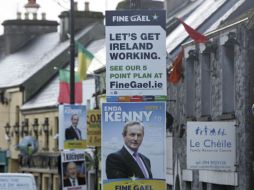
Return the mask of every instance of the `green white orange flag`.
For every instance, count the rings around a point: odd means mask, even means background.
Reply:
[[[59,79],[60,81],[58,102],[61,104],[65,103],[69,104],[70,102],[70,72],[71,71],[62,69],[60,70],[59,71]],[[75,103],[81,104],[82,102],[82,80],[80,80],[80,78],[77,72],[75,72]]]
[[[85,48],[84,49],[83,45],[77,42],[76,41],[76,46],[78,49],[78,72],[81,80],[85,80],[87,77],[87,71],[90,64],[94,57],[94,55]]]

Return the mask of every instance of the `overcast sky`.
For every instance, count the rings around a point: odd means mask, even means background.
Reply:
[[[40,14],[43,12],[47,13],[46,14],[46,18],[49,20],[57,20],[58,22],[58,16],[62,10],[68,10],[70,6],[70,0],[37,0],[37,2],[40,6],[40,8],[38,11],[38,19],[41,19]],[[16,19],[16,15],[17,11],[22,12],[22,18],[24,18],[24,11],[25,13],[24,5],[29,1],[27,0],[0,0],[0,20],[1,24],[5,20]],[[104,12],[106,8],[106,10],[114,10],[117,4],[120,0],[73,0],[78,2],[78,6],[79,10],[84,10],[84,2],[86,1],[90,2],[90,10],[93,11],[99,11]],[[0,27],[0,34],[4,33],[3,32],[3,29],[2,24]]]

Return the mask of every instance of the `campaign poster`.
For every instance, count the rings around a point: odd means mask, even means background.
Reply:
[[[87,146],[94,147],[100,147],[101,145],[101,110],[97,109],[93,110],[89,110],[87,113]]]
[[[86,148],[87,131],[86,127],[87,123],[86,117],[86,106],[82,105],[60,105],[59,108],[59,148],[60,150],[67,149],[82,149]]]
[[[126,11],[106,11],[106,72],[106,96],[147,96],[151,95],[156,96],[167,96],[166,65],[166,33],[165,29],[166,19],[166,14],[165,10],[130,10]]]
[[[166,174],[165,148],[166,128],[165,118],[166,110],[165,102],[151,102],[129,103],[114,103],[103,103],[102,108],[102,176],[103,190],[120,190],[125,189],[132,190],[136,189],[157,190],[165,190],[166,188],[165,178]]]
[[[62,176],[62,189],[65,190],[86,190],[87,188],[86,172],[85,163],[85,152],[81,150],[77,150],[67,151],[66,150],[61,152]]]
[[[187,169],[211,170],[230,171],[235,171],[236,157],[236,142],[235,125],[235,121],[219,121],[217,122],[187,122]]]

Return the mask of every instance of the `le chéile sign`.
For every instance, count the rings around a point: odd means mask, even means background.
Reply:
[[[106,90],[107,96],[126,96],[139,95],[143,96],[148,95],[166,95],[167,90],[166,79],[166,43],[165,20],[165,10],[140,10],[138,11],[106,11],[106,57],[107,61],[106,68]]]
[[[187,122],[187,168],[189,169],[210,170],[231,171],[235,171],[236,157],[236,138],[235,121],[216,121],[212,122]]]

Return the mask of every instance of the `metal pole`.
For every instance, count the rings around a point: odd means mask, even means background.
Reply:
[[[94,151],[95,157],[94,156],[95,162],[95,190],[98,190],[98,176],[99,178],[98,173],[98,163],[99,165],[98,158],[98,147],[95,147],[95,153]]]
[[[74,0],[70,0],[70,104],[74,104],[75,102],[75,74],[74,70],[75,66],[75,52],[74,35]]]
[[[130,9],[141,9],[141,0],[130,0]]]

